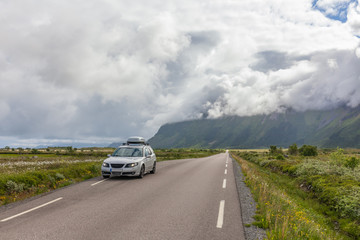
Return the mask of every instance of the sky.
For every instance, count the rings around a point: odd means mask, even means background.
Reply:
[[[228,115],[248,116],[283,111],[290,108],[299,111],[329,109],[341,106],[356,107],[360,104],[360,7],[355,0],[299,0],[295,1],[279,0],[184,0],[180,1],[140,0],[136,1],[122,0],[0,0],[0,146],[23,147],[50,146],[84,144],[89,145],[104,145],[125,140],[128,136],[142,136],[149,140],[163,124],[198,118],[216,118]]]

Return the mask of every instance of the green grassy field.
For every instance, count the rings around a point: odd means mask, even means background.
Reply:
[[[67,148],[29,149],[4,149],[0,150],[0,205],[3,205],[56,189],[65,186],[81,181],[101,175],[101,162],[115,150],[111,148],[100,148],[74,149],[69,147]],[[204,157],[219,153],[223,150],[181,149],[164,149],[155,151],[158,161],[178,159]]]
[[[350,149],[345,151],[341,149],[326,149],[319,151],[319,155],[308,157],[287,155],[286,150],[283,157],[272,155],[267,152],[249,151],[232,151],[233,156],[241,165],[246,177],[246,182],[251,189],[258,203],[258,207],[255,225],[266,228],[268,239],[360,239],[360,167],[356,163],[359,158],[360,151],[356,149]]]

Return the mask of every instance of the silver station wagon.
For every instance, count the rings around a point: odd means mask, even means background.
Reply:
[[[103,178],[107,178],[115,176],[135,176],[141,178],[147,173],[152,173],[153,175],[156,171],[156,156],[152,148],[146,143],[144,138],[140,137],[130,137],[127,141],[127,143],[120,146],[116,149],[112,155],[108,155],[108,158],[104,160],[101,169]]]

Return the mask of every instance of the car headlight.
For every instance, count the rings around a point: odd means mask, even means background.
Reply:
[[[105,162],[101,165],[104,167],[109,167],[110,166],[109,163]]]
[[[130,168],[134,167],[138,165],[138,162],[134,162],[136,163],[130,163],[125,166],[125,168]]]

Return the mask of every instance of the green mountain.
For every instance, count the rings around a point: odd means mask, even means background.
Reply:
[[[344,147],[360,148],[360,105],[356,108],[348,108],[344,107],[326,111],[315,111],[297,112],[289,110],[284,113],[276,113],[269,115],[260,115],[247,117],[229,116],[216,119],[202,119],[166,124],[160,127],[157,133],[148,142],[155,148],[183,148],[187,147],[196,148],[267,148],[271,145],[286,147],[294,143],[301,145],[305,144],[314,145],[321,147]]]

